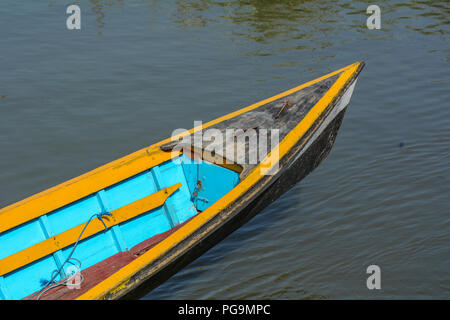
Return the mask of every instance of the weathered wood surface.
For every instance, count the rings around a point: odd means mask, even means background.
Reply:
[[[241,165],[242,169],[240,180],[244,179],[252,169],[256,167],[267,155],[277,143],[283,139],[303,118],[337,79],[339,75],[335,75],[289,95],[242,114],[209,127],[201,132],[186,137],[180,141],[173,141],[161,146],[161,150],[168,151],[179,149],[202,150],[202,152],[211,154],[224,163]],[[216,141],[211,137],[218,133],[223,139]],[[278,135],[274,135],[273,129],[278,130]],[[231,131],[235,134],[227,134],[227,130]],[[249,143],[255,139],[258,143]],[[272,138],[277,140],[272,144]],[[266,137],[266,141],[259,139]],[[217,130],[215,134],[212,130]]]

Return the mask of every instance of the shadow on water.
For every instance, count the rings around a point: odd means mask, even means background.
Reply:
[[[225,238],[177,272],[171,274],[169,278],[156,286],[151,283],[146,283],[125,297],[125,299],[174,299],[174,293],[189,287],[196,282],[205,272],[212,271],[208,266],[220,265],[231,256],[242,249],[247,244],[252,244],[252,240],[265,232],[281,221],[290,218],[288,213],[294,214],[289,209],[301,202],[301,194],[299,186],[300,182],[263,210]],[[292,200],[292,194],[295,194],[295,201]],[[302,210],[297,208],[295,214],[299,214],[298,210]],[[247,263],[251,263],[250,256]]]

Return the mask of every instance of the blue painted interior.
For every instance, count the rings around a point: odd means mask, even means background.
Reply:
[[[109,212],[143,198],[163,188],[181,182],[182,186],[166,200],[164,205],[88,238],[78,244],[73,257],[81,261],[83,270],[119,252],[128,250],[146,239],[166,231],[194,216],[199,211],[205,210],[239,183],[239,174],[219,166],[205,162],[195,162],[182,154],[179,158],[164,163],[47,214],[0,234],[0,260],[8,256],[76,226],[84,223],[94,214]],[[51,276],[53,270],[58,269],[70,253],[71,246],[0,277],[0,299],[21,299],[43,288]]]
[[[185,174],[187,178],[191,195],[195,192],[197,192],[197,196],[192,196],[191,200],[199,211],[203,211],[205,210],[214,203],[235,186],[239,183],[239,174],[235,172],[213,164],[205,162],[200,162],[191,160],[191,162],[182,164]]]

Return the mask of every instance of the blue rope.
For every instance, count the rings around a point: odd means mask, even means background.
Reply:
[[[65,285],[67,281],[67,278],[60,282],[54,282],[58,274],[62,280],[64,274],[61,273],[66,263],[70,263],[76,265],[69,260],[76,260],[79,264],[78,268],[81,270],[81,261],[75,258],[71,258],[84,232],[89,224],[94,218],[98,218],[103,224],[106,230],[108,229],[103,219],[103,216],[112,216],[112,214],[108,212],[105,213],[97,214],[92,215],[89,219],[85,224],[69,255],[68,256],[58,269],[53,270],[51,279],[45,285],[40,291],[36,292],[26,299],[29,300],[37,294],[39,294],[36,300],[39,300],[42,295],[49,290],[53,288],[61,285]],[[80,285],[84,280],[83,276],[80,272],[81,280]]]

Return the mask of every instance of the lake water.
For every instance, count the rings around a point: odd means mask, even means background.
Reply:
[[[450,298],[450,183],[449,179],[450,147],[450,49],[449,45],[450,5],[448,1],[286,1],[253,0],[239,1],[198,0],[194,1],[76,1],[81,8],[81,30],[67,30],[65,9],[72,1],[7,1],[0,3],[0,208],[170,136],[173,129],[193,127],[194,120],[210,120],[360,60],[366,61],[366,68],[362,71],[334,148],[326,160],[310,175],[249,222],[155,290],[142,299],[293,299]],[[366,8],[371,3],[381,7],[381,30],[368,30]],[[373,263],[381,268],[381,290],[368,290],[366,268]]]

